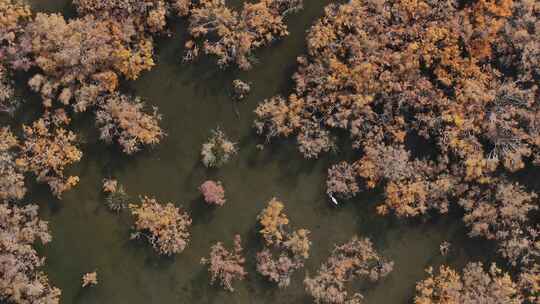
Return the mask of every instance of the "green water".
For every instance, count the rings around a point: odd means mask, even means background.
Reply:
[[[189,65],[180,64],[185,38],[185,21],[173,22],[174,37],[157,41],[157,66],[135,82],[127,83],[123,89],[144,97],[148,103],[158,106],[164,117],[162,126],[168,135],[161,145],[131,157],[123,156],[116,147],[107,146],[98,140],[91,115],[76,117],[76,128],[80,129],[84,140],[84,159],[70,172],[81,176],[79,187],[65,194],[62,201],[53,200],[44,186],[31,191],[30,199],[42,205],[42,216],[50,222],[54,241],[40,251],[47,257],[46,271],[54,284],[63,290],[62,303],[138,304],[151,303],[311,303],[303,290],[302,281],[306,272],[314,273],[327,256],[335,243],[345,242],[355,234],[370,236],[381,253],[395,261],[395,271],[380,284],[352,286],[366,295],[367,303],[411,303],[415,282],[423,278],[425,266],[443,263],[460,266],[470,257],[479,257],[491,248],[465,237],[466,230],[455,216],[421,222],[406,222],[376,216],[374,209],[380,198],[376,192],[366,193],[338,208],[332,208],[323,192],[327,166],[341,158],[339,154],[316,160],[303,160],[292,141],[277,141],[260,152],[255,146],[262,141],[252,130],[253,110],[259,101],[279,93],[285,93],[293,86],[290,78],[295,69],[295,58],[303,53],[305,31],[322,13],[329,0],[306,0],[305,9],[289,22],[291,36],[269,48],[256,52],[260,62],[251,72],[219,71],[208,59]],[[160,258],[146,245],[129,240],[131,220],[126,214],[117,215],[106,210],[100,190],[102,179],[111,176],[116,177],[133,197],[144,194],[154,196],[164,202],[171,201],[183,205],[193,216],[192,239],[187,250],[173,258]],[[261,245],[256,234],[256,216],[273,195],[286,202],[286,211],[294,227],[304,227],[312,231],[312,255],[306,264],[306,268],[297,272],[290,287],[280,290],[264,281],[255,271],[254,258]],[[206,270],[198,261],[208,254],[210,246],[217,241],[223,241],[230,247],[234,233],[242,234],[247,258],[248,279],[235,284],[236,291],[232,294],[210,285]],[[219,125],[240,147],[239,155],[220,170],[206,170],[200,163],[200,146],[208,138],[209,130]],[[203,181],[210,178],[222,180],[226,190],[227,202],[223,208],[211,209],[203,204],[197,189]],[[252,94],[238,108],[238,116],[229,95],[231,81],[238,77],[252,82]],[[34,10],[69,13],[73,11],[67,0],[31,0]],[[98,271],[99,286],[83,290],[80,286],[82,273]],[[439,255],[439,243],[447,239],[453,244],[452,253],[447,259]]]

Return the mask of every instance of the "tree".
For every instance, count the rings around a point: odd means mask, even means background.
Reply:
[[[394,214],[399,217],[423,216],[433,212],[446,214],[453,202],[466,198],[461,204],[469,215],[497,209],[498,202],[482,203],[484,194],[491,197],[497,184],[510,184],[508,175],[540,163],[540,115],[538,71],[534,64],[539,57],[535,47],[538,43],[537,6],[529,1],[418,1],[413,4],[402,1],[378,1],[352,0],[342,4],[332,3],[325,8],[324,15],[308,30],[306,54],[298,58],[298,67],[293,76],[294,88],[288,97],[275,96],[263,101],[256,109],[255,129],[269,140],[275,137],[296,137],[299,151],[307,158],[315,158],[333,149],[335,135],[348,135],[353,149],[356,154],[356,161],[339,163],[329,169],[326,192],[350,198],[360,191],[380,186],[384,191],[383,203],[376,209],[380,215]],[[519,216],[514,229],[503,228],[496,240],[500,242],[501,253],[513,263],[517,260],[528,263],[536,253],[534,246],[538,229],[533,222]],[[527,206],[533,205],[528,198],[535,195],[518,185],[520,195],[508,198],[506,206],[515,206],[509,217],[520,214],[530,217]],[[500,211],[493,211],[496,215],[495,223],[502,217]],[[465,216],[465,221],[471,225],[471,216]],[[415,140],[421,144],[410,145]]]
[[[64,171],[68,166],[80,161],[82,153],[77,146],[77,138],[75,134],[63,128],[54,121],[54,116],[48,115],[33,122],[31,126],[23,125],[24,138],[19,157],[15,162],[27,171],[31,172],[35,175],[38,182],[47,183],[55,196],[61,199],[62,193],[77,185],[79,178],[76,176],[65,176]]]
[[[198,188],[203,196],[206,203],[212,205],[222,206],[226,203],[225,195],[225,191],[220,181],[216,182],[211,180],[207,180]]]
[[[299,10],[302,6],[302,0],[262,0],[257,3],[245,3],[240,13],[232,10],[227,7],[224,0],[203,0],[189,10],[189,32],[192,37],[186,44],[187,51],[184,57],[184,61],[192,61],[202,53],[216,56],[218,65],[223,68],[233,63],[243,70],[248,70],[252,68],[253,60],[252,52],[257,48],[267,45],[277,39],[288,35],[287,27],[284,23],[284,17],[290,13]],[[181,14],[185,14],[186,5],[178,1]]]
[[[17,152],[18,154],[19,143],[16,137],[12,133],[8,127],[0,128],[0,176],[3,176],[0,179],[0,201],[7,202],[21,200],[25,195],[27,190],[24,181],[24,168],[16,162]]]
[[[134,229],[136,232],[132,234],[132,239],[145,238],[152,246],[157,253],[164,255],[173,255],[181,252],[187,247],[190,236],[189,228],[191,225],[192,221],[188,214],[176,207],[171,203],[163,205],[159,204],[156,199],[147,197],[141,197],[141,205],[130,204],[129,207],[132,215],[135,219]]]
[[[316,303],[320,304],[327,303],[336,303],[334,304],[346,303],[351,304],[356,303],[360,303],[363,296],[357,292],[350,297],[345,287],[345,284],[355,279],[366,278],[374,282],[388,275],[393,270],[393,262],[387,262],[376,252],[370,240],[366,238],[360,239],[354,236],[350,241],[340,246],[336,246],[327,260],[321,267],[314,277],[307,276],[304,281],[305,288],[309,295],[311,295]]]
[[[428,278],[416,284],[416,295],[414,300],[415,304],[461,303],[468,304],[477,303],[514,304],[523,303],[523,298],[520,293],[518,286],[511,278],[509,274],[505,273],[493,263],[486,272],[482,263],[469,263],[463,270],[462,275],[447,266],[442,265],[436,275],[432,268],[427,268]]]
[[[288,218],[284,212],[284,204],[275,198],[273,198],[265,209],[259,214],[258,219],[262,228],[259,232],[264,241],[264,246],[262,250],[258,252],[256,258],[257,264],[256,266],[259,273],[270,281],[277,284],[279,288],[284,288],[290,285],[291,277],[295,271],[304,267],[304,261],[308,258],[311,245],[312,244],[309,238],[310,231],[306,229],[299,229],[295,231],[290,231]]]
[[[126,95],[116,93],[100,97],[98,108],[96,112],[96,124],[100,130],[100,138],[107,142],[117,141],[121,146],[123,151],[127,154],[132,154],[140,150],[143,145],[157,145],[165,135],[165,133],[158,124],[161,119],[161,115],[157,113],[157,107],[153,107],[149,114],[144,111],[145,105],[140,98],[132,98]]]
[[[48,227],[48,223],[38,218],[38,205],[29,204],[23,207],[11,206],[3,202],[0,206],[0,245],[2,249],[0,253],[0,295],[0,299],[9,303],[23,304],[44,303],[56,304],[60,303],[60,290],[49,283],[48,278],[40,269],[45,264],[45,259],[39,256],[34,247],[35,243],[40,242],[46,244],[52,240]]]
[[[237,148],[235,143],[228,139],[225,133],[224,133],[219,127],[211,131],[211,135],[207,142],[203,144],[201,151],[202,161],[205,166],[209,168],[216,167],[220,167],[227,163],[233,155],[237,154]]]
[[[170,6],[168,1],[158,0],[75,0],[73,1],[79,15],[93,15],[104,20],[114,20],[121,22],[131,23],[134,29],[141,32],[141,35],[146,32],[151,33],[158,33],[164,31],[166,24],[166,18],[169,13]]]
[[[232,285],[234,280],[243,280],[247,274],[243,266],[245,260],[242,254],[243,249],[241,245],[241,239],[240,235],[234,235],[234,246],[233,251],[228,251],[220,241],[211,247],[210,258],[201,258],[201,264],[208,265],[208,271],[211,277],[211,284],[218,281],[224,289],[233,293],[234,289]]]

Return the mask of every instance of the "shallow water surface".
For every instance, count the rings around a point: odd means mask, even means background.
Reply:
[[[328,165],[338,160],[340,155],[330,155],[318,160],[303,160],[292,141],[273,142],[260,152],[255,146],[262,141],[252,130],[253,110],[258,102],[279,93],[286,94],[292,86],[291,76],[295,69],[295,59],[305,51],[304,39],[305,31],[323,12],[323,8],[331,0],[306,0],[305,9],[289,21],[291,36],[271,47],[257,52],[260,62],[252,71],[220,70],[207,58],[190,65],[181,64],[186,25],[184,21],[173,22],[174,37],[158,39],[157,66],[135,82],[127,83],[123,89],[143,97],[150,104],[158,106],[163,116],[162,126],[168,135],[161,145],[130,157],[123,156],[116,147],[109,147],[98,140],[90,114],[76,118],[85,142],[83,161],[71,170],[81,178],[79,186],[65,195],[62,201],[54,200],[44,187],[37,187],[31,198],[42,206],[42,214],[50,223],[54,241],[42,250],[47,259],[46,271],[54,284],[63,290],[62,303],[115,303],[144,304],[151,303],[311,303],[303,290],[302,281],[306,273],[315,273],[335,243],[345,242],[356,234],[371,237],[380,252],[395,261],[395,270],[387,279],[376,285],[355,285],[366,297],[368,303],[411,303],[415,281],[422,279],[426,266],[444,262],[459,266],[470,256],[476,256],[483,250],[464,237],[465,229],[455,216],[421,222],[404,222],[375,215],[375,206],[380,198],[376,193],[366,193],[338,208],[332,208],[324,193],[324,181]],[[114,176],[124,185],[131,196],[150,195],[163,202],[174,202],[185,207],[193,216],[192,240],[184,252],[172,258],[159,258],[147,245],[129,240],[131,220],[126,214],[114,215],[104,206],[101,191],[101,179]],[[256,234],[256,216],[274,195],[286,203],[286,211],[294,228],[304,227],[312,231],[312,255],[306,264],[306,268],[297,272],[290,287],[280,290],[264,281],[255,271],[254,258],[261,245]],[[207,255],[212,244],[219,240],[231,247],[234,233],[240,233],[244,240],[248,274],[247,281],[235,283],[235,293],[226,292],[210,285],[206,269],[199,263],[200,258]],[[219,126],[238,143],[240,154],[220,170],[206,170],[200,162],[200,147],[209,135],[209,130]],[[208,178],[222,180],[226,190],[227,202],[223,208],[213,209],[204,205],[196,187]],[[243,102],[235,106],[230,97],[231,81],[237,77],[252,82],[252,94]],[[71,14],[73,10],[67,0],[30,0],[36,10]],[[84,290],[80,287],[82,273],[98,271],[99,286]],[[453,253],[446,259],[439,255],[439,243],[448,239],[453,245]]]

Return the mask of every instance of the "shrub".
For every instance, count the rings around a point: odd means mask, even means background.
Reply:
[[[460,205],[467,208],[467,214],[480,214],[464,218],[470,226],[475,220],[484,228],[484,210],[490,210],[494,218],[502,217],[500,201],[482,199],[492,197],[496,186],[511,184],[508,176],[529,166],[540,165],[540,136],[538,92],[538,46],[537,6],[529,1],[419,1],[412,4],[405,1],[380,1],[352,0],[342,4],[332,3],[325,8],[324,15],[308,30],[306,55],[298,57],[298,67],[293,76],[294,88],[289,97],[274,96],[260,103],[255,111],[255,127],[257,132],[267,138],[296,136],[299,151],[307,158],[315,158],[332,149],[337,135],[347,135],[352,148],[356,154],[356,161],[337,164],[328,170],[327,192],[352,198],[357,192],[379,186],[384,189],[383,203],[376,209],[380,215],[394,214],[399,217],[424,216],[433,212],[444,214],[448,212],[451,203],[466,198]],[[512,228],[489,224],[498,227],[501,253],[512,262],[529,263],[539,255],[533,244],[539,229],[531,218],[530,200],[522,198],[533,194],[523,189],[504,204],[516,207],[503,216],[514,217]],[[421,144],[410,145],[414,140]]]
[[[25,195],[27,190],[24,181],[24,169],[16,161],[18,151],[19,143],[17,139],[8,127],[0,128],[0,176],[3,176],[0,179],[0,201],[4,202],[21,200]]]
[[[104,179],[103,184],[103,191],[105,194],[105,202],[107,206],[110,210],[115,212],[119,212],[128,207],[129,201],[129,196],[124,189],[123,185],[119,184],[117,180],[113,179]]]
[[[94,271],[94,272],[84,274],[82,277],[82,286],[83,288],[86,287],[94,286],[98,284],[97,276],[97,272]]]
[[[233,155],[235,155],[237,152],[236,144],[228,139],[223,131],[219,127],[216,129],[211,131],[211,136],[207,142],[203,144],[201,152],[202,160],[203,164],[207,167],[220,167],[227,163]]]
[[[237,100],[241,100],[245,98],[249,93],[251,90],[251,88],[249,84],[239,79],[235,79],[232,84],[233,86],[233,90],[234,96]]]

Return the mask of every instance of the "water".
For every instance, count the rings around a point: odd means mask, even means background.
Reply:
[[[260,62],[251,72],[222,71],[205,59],[190,65],[180,64],[185,38],[185,21],[173,22],[174,38],[158,40],[157,66],[137,81],[125,84],[124,90],[144,97],[148,103],[158,106],[164,117],[162,126],[168,135],[161,145],[131,157],[124,156],[118,150],[99,141],[90,114],[76,117],[76,125],[85,141],[83,161],[70,172],[81,176],[79,187],[65,194],[62,202],[52,198],[44,185],[33,190],[29,199],[40,204],[42,216],[50,222],[54,241],[40,251],[47,257],[46,271],[54,285],[62,289],[62,303],[70,304],[111,303],[119,304],[160,303],[311,303],[303,290],[304,269],[297,272],[290,287],[281,291],[255,273],[254,258],[261,245],[257,236],[256,216],[272,197],[276,196],[286,203],[286,211],[294,227],[311,229],[313,245],[311,258],[307,261],[305,271],[313,274],[326,258],[334,244],[345,242],[356,234],[371,237],[381,253],[395,261],[395,270],[387,279],[376,285],[354,285],[367,297],[367,303],[411,303],[415,282],[423,278],[426,266],[447,263],[460,267],[472,256],[474,260],[492,247],[465,238],[466,230],[455,215],[423,222],[407,222],[376,216],[374,208],[381,198],[377,192],[366,193],[338,208],[332,208],[324,194],[324,179],[328,165],[339,160],[339,154],[313,161],[303,160],[292,141],[277,141],[260,152],[255,146],[262,141],[252,130],[253,110],[259,101],[279,93],[285,93],[293,86],[290,78],[295,69],[295,58],[305,52],[304,33],[321,14],[329,0],[308,0],[302,13],[294,15],[289,23],[291,36],[269,48],[257,52]],[[159,258],[149,246],[129,240],[131,220],[127,214],[117,215],[109,212],[103,203],[100,180],[110,176],[117,178],[135,199],[139,195],[154,196],[163,202],[175,202],[185,207],[193,216],[192,240],[184,252],[172,258]],[[236,283],[234,294],[209,285],[207,271],[199,262],[200,258],[208,255],[209,247],[218,240],[231,247],[235,232],[243,236],[249,276],[246,281]],[[239,155],[221,170],[206,170],[200,163],[200,147],[209,135],[209,130],[219,125],[240,147]],[[227,203],[223,208],[212,209],[205,206],[196,187],[209,178],[221,180],[226,188]],[[232,80],[239,77],[252,83],[252,93],[238,108],[238,117],[229,94]],[[71,14],[73,10],[67,0],[31,0],[34,10]],[[99,286],[85,290],[80,287],[82,273],[98,271]],[[444,240],[451,241],[453,252],[447,259],[439,255],[439,244]]]

